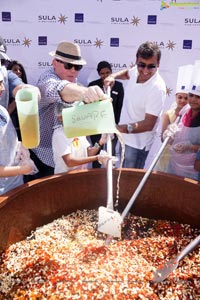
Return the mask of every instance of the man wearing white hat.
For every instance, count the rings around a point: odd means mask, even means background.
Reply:
[[[53,57],[52,66],[41,75],[38,82],[38,86],[41,92],[41,100],[39,104],[40,122],[40,145],[32,151],[32,157],[40,172],[36,174],[36,178],[38,178],[54,174],[54,166],[52,146],[52,136],[54,127],[58,126],[57,111],[60,103],[65,103],[69,106],[72,106],[74,101],[78,101],[82,100],[86,103],[106,99],[107,97],[103,92],[100,87],[97,86],[85,87],[77,83],[77,79],[79,72],[86,63],[86,62],[81,56],[80,47],[76,44],[62,40],[58,45],[56,50],[49,53]],[[28,180],[34,179],[35,177],[31,178],[28,178]]]

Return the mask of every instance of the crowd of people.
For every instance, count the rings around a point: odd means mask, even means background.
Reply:
[[[1,140],[0,147],[0,195],[30,180],[68,171],[74,169],[88,167],[88,163],[92,163],[92,168],[106,166],[108,161],[116,155],[115,149],[120,149],[120,144],[115,134],[112,135],[112,157],[106,151],[107,134],[68,138],[65,134],[62,121],[62,109],[73,106],[81,101],[86,105],[90,103],[111,98],[116,127],[121,134],[125,144],[125,155],[122,167],[143,169],[148,155],[157,133],[159,123],[162,115],[162,129],[161,138],[162,142],[170,135],[169,142],[155,170],[199,180],[200,164],[200,137],[199,133],[200,121],[200,77],[198,72],[199,62],[195,63],[191,76],[187,78],[187,89],[179,79],[180,88],[176,92],[176,107],[163,113],[164,104],[166,97],[166,85],[159,72],[159,67],[161,59],[161,52],[159,46],[152,42],[147,41],[140,45],[137,51],[134,66],[113,74],[110,62],[100,61],[97,66],[98,79],[89,83],[87,87],[83,86],[78,80],[79,73],[86,63],[82,56],[80,47],[76,44],[66,41],[62,41],[57,45],[57,49],[49,53],[52,57],[52,66],[41,74],[37,84],[40,127],[40,144],[34,149],[25,149],[21,141],[20,129],[16,107],[15,98],[18,91],[23,88],[32,87],[28,82],[25,70],[22,64],[16,60],[12,60],[6,55],[7,50],[4,40],[0,36],[0,136]],[[172,127],[183,107],[187,107],[181,117],[179,123]],[[125,89],[122,82],[115,79],[128,80]],[[111,89],[111,94],[106,93],[109,85]]]

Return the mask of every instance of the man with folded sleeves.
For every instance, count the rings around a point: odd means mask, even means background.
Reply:
[[[35,163],[39,171],[36,175],[30,178],[30,177],[26,180],[31,180],[35,178],[40,178],[45,176],[54,174],[54,166],[52,146],[52,138],[53,130],[58,124],[57,112],[59,108],[60,103],[65,103],[66,106],[72,106],[74,101],[83,101],[87,103],[106,99],[107,97],[99,86],[85,87],[81,85],[77,82],[78,73],[87,62],[81,57],[81,53],[79,45],[66,41],[61,41],[58,45],[56,50],[49,53],[53,57],[52,66],[41,75],[38,82],[38,86],[41,92],[41,99],[39,105],[40,127],[40,145],[36,148],[32,149],[32,154],[31,156]]]

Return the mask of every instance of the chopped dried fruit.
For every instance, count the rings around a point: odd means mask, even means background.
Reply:
[[[150,300],[181,300],[200,299],[200,252],[199,247],[180,262],[178,267],[164,282],[155,284],[151,283],[154,270],[165,261],[173,257],[194,238],[199,234],[199,230],[192,228],[186,224],[161,220],[157,221],[131,215],[126,218],[122,230],[122,239],[113,239],[110,245],[105,245],[106,236],[97,231],[98,216],[96,210],[82,210],[58,219],[37,229],[25,240],[12,245],[0,255],[0,300],[10,299],[15,300],[42,300],[76,299],[87,300],[126,300]]]

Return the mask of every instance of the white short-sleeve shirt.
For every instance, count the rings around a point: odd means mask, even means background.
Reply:
[[[130,78],[125,89],[125,93],[123,105],[119,124],[123,124],[134,123],[139,121],[144,120],[146,113],[158,116],[161,114],[166,96],[166,86],[164,81],[157,71],[150,79],[143,83],[137,83],[137,79],[138,75],[137,67],[133,67],[129,72]],[[141,133],[126,134],[122,134],[125,144],[138,149],[144,149],[148,151],[153,143],[153,139],[155,135],[158,123],[158,119],[153,130]]]
[[[68,154],[72,154],[75,157],[87,157],[87,149],[90,145],[88,141],[85,136],[81,137],[73,138],[67,138],[64,131],[64,129],[62,126],[55,129],[54,130],[52,138],[53,155],[55,166],[54,174],[66,172],[70,170],[79,169],[83,169],[87,168],[88,164],[81,165],[71,168],[68,167],[64,161],[62,157],[63,156]]]

